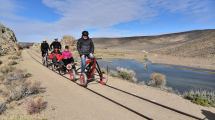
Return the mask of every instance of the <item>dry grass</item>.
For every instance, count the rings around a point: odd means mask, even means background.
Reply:
[[[33,81],[33,82],[29,80],[24,80],[23,82],[19,82],[19,84],[17,84],[11,85],[13,89],[10,89],[9,94],[7,98],[7,102],[10,102],[15,100],[16,101],[20,100],[21,99],[31,95],[41,93],[39,92],[44,92],[44,88],[41,87],[41,83],[36,81]]]
[[[16,52],[17,57],[18,56],[21,56],[22,55],[22,51],[20,50]]]
[[[0,71],[1,73],[6,74],[13,71],[15,68],[11,66],[3,65],[4,66],[0,67]]]
[[[30,76],[30,73],[27,73],[23,70],[17,69],[11,72],[9,72],[4,76],[3,85],[5,86],[3,90],[2,94],[6,99],[7,102],[11,102],[15,100],[16,101],[33,94],[37,94],[41,92],[44,92],[44,88],[41,87],[41,83],[37,81],[32,81],[25,78]]]
[[[3,73],[0,72],[0,85],[2,83],[5,77]]]
[[[49,120],[40,116],[33,116],[20,114],[16,115],[12,114],[7,116],[6,116],[2,119],[0,120]]]
[[[7,109],[6,104],[7,103],[1,103],[0,101],[0,115]]]
[[[166,87],[166,76],[164,74],[158,73],[152,73],[150,77],[151,78],[149,82],[148,81],[148,85],[155,87],[164,88]]]
[[[125,68],[117,67],[118,78],[119,77],[123,79],[127,80],[131,82],[137,82],[136,75],[136,73],[132,70],[130,70]]]
[[[26,105],[27,105],[26,108],[26,110],[28,114],[32,114],[39,113],[47,107],[47,102],[46,102],[40,97],[36,97],[38,98],[31,99],[28,101]]]
[[[8,59],[16,60],[20,59],[20,57],[16,55],[11,55],[13,56],[9,56]]]

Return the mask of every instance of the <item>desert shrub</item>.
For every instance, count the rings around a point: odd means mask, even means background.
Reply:
[[[41,83],[36,81],[25,80],[24,82],[19,82],[21,83],[13,86],[15,87],[11,87],[14,89],[11,89],[10,93],[7,99],[7,102],[10,102],[15,100],[16,101],[17,101],[23,98],[33,94],[37,94],[41,92],[43,92],[44,89],[41,87]]]
[[[111,69],[110,74],[110,76],[114,77],[118,77],[118,75],[117,71],[112,71]]]
[[[9,61],[8,64],[10,66],[18,64],[16,61],[12,60],[13,61]]]
[[[4,80],[5,76],[4,75],[1,71],[0,73],[0,83]]]
[[[15,68],[11,66],[4,65],[4,67],[3,65],[0,69],[0,73],[1,72],[4,74],[6,74],[13,71],[14,69],[15,71]]]
[[[23,77],[27,78],[32,77],[32,74],[31,73],[27,73],[23,75],[25,76]]]
[[[16,101],[20,100],[21,99],[25,96],[25,90],[22,86],[18,86],[16,87],[10,91],[9,96],[8,94],[7,102],[11,102],[15,100]]]
[[[132,70],[131,70],[124,68],[117,67],[117,73],[118,75],[117,76],[123,79],[128,80],[132,82],[137,82],[137,80],[135,76],[136,76],[136,73]]]
[[[7,109],[6,104],[7,103],[1,102],[0,103],[0,115]]]
[[[8,96],[7,98],[7,102],[10,102],[16,100],[16,101],[33,94],[38,94],[38,93],[43,91],[43,89],[40,82],[36,81],[27,80],[26,77],[28,77],[30,73],[27,73],[23,70],[17,69],[13,71],[8,73],[5,78],[4,81],[4,85],[6,85],[9,90]]]
[[[164,88],[166,85],[166,76],[164,74],[158,73],[152,73],[150,77],[150,82],[149,80],[148,85],[155,87]]]
[[[20,59],[20,57],[16,55],[13,55],[7,58],[10,59],[15,60]]]
[[[47,106],[47,102],[44,101],[41,97],[37,97],[37,98],[32,99],[27,102],[26,110],[28,114],[33,114],[38,113],[45,109]]]
[[[22,55],[22,51],[17,51],[16,54],[17,56],[21,56]]]
[[[26,89],[25,93],[28,95],[35,94],[37,94],[43,91],[43,88],[41,86],[41,82],[37,81],[32,81],[28,80],[30,81],[26,81],[24,85],[25,89]]]
[[[186,99],[187,99],[196,104],[204,106],[210,106],[215,107],[215,93],[214,91],[198,90],[193,91],[195,90],[190,90],[190,91],[183,93],[183,97]]]
[[[13,71],[8,73],[6,76],[5,82],[9,83],[8,82],[10,83],[11,81],[18,80],[23,80],[25,76],[25,74],[23,70],[17,69]]]

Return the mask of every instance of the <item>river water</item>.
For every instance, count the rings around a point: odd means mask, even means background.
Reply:
[[[154,64],[150,62],[147,62],[147,70],[144,64],[135,60],[123,59],[114,59],[116,60],[104,61],[99,61],[99,63],[102,67],[106,67],[108,64],[108,67],[112,70],[116,70],[116,67],[121,67],[131,69],[135,71],[136,73],[136,77],[138,80],[138,82],[142,82],[142,81],[146,82],[150,80],[150,77],[151,73],[156,72],[161,73],[166,75],[167,81],[167,86],[172,88],[173,90],[181,92],[198,89],[199,90],[210,90],[215,91],[215,70],[200,69],[189,67],[172,65],[158,64]]]

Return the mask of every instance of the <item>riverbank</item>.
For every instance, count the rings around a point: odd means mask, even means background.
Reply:
[[[151,61],[153,63],[157,63],[175,65],[184,66],[198,68],[206,69],[215,70],[215,57],[213,58],[200,58],[182,57],[166,55],[157,54],[144,52],[144,51],[129,50],[117,49],[102,49],[98,48],[100,49],[96,49],[95,55],[99,57],[101,57],[105,59],[119,59],[117,58],[124,59],[134,59],[139,61],[142,62],[147,59]]]

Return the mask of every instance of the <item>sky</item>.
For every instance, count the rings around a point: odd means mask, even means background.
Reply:
[[[117,37],[140,36],[155,35],[201,29],[215,29],[215,0],[0,0],[0,22],[10,28],[15,32],[18,41],[35,42],[39,42],[45,39],[51,40],[55,38],[62,38],[63,35],[71,35],[78,39],[80,37],[83,30],[88,30],[90,33],[90,37]]]

